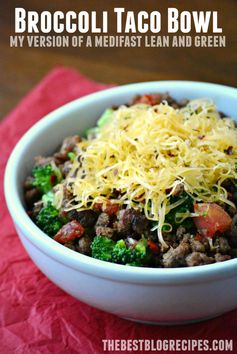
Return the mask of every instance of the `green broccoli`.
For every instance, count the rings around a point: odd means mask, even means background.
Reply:
[[[150,253],[148,249],[147,248],[147,243],[146,239],[142,238],[142,239],[138,241],[134,248],[128,248],[126,245],[124,240],[121,240],[117,241],[112,253],[112,262],[116,263],[129,265],[134,266],[143,266],[149,263],[150,257]]]
[[[115,263],[126,264],[131,262],[132,256],[133,254],[132,249],[128,248],[127,247],[124,240],[122,239],[118,241],[117,242],[113,248],[112,257],[112,261]]]
[[[54,198],[54,193],[51,191],[48,192],[42,196],[43,205],[46,206],[49,204],[53,204]]]
[[[112,240],[104,236],[96,236],[93,240],[91,245],[92,253],[92,257],[100,260],[107,261],[109,261],[108,262],[112,260],[112,252],[115,245],[115,242]]]
[[[176,196],[170,198],[170,202],[172,203],[176,202],[180,199],[183,199],[183,202],[179,205],[171,210],[166,216],[165,219],[165,223],[171,224],[174,229],[177,229],[178,226],[181,225],[185,227],[188,230],[193,229],[194,225],[192,218],[187,218],[182,222],[177,222],[176,215],[178,213],[184,213],[188,211],[193,212],[193,204],[194,202],[192,197],[190,196],[185,192],[181,195],[176,197]]]
[[[150,253],[147,247],[147,241],[144,239],[139,240],[136,245],[134,249],[127,247],[124,240],[122,239],[116,242],[110,239],[105,236],[96,236],[93,241],[91,246],[92,252],[92,257],[98,259],[105,261],[121,264],[135,266],[144,266],[149,262],[150,258]]]
[[[63,225],[64,223],[65,225],[65,221],[64,219],[59,217],[59,211],[50,203],[49,202],[47,206],[42,208],[36,218],[36,223],[38,227],[48,235],[51,237],[55,236],[56,234]]]
[[[32,170],[32,174],[34,178],[33,185],[38,188],[41,192],[42,194],[46,194],[47,193],[51,190],[53,186],[57,184],[62,180],[62,176],[60,170],[56,167],[54,167],[50,164],[36,167]]]

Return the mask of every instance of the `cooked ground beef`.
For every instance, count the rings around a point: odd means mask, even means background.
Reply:
[[[229,252],[230,250],[230,246],[227,239],[223,237],[220,237],[216,238],[214,245],[214,248],[216,248],[216,252],[220,252],[221,254],[225,254]]]
[[[213,257],[210,257],[205,254],[206,253],[197,252],[193,252],[187,256],[185,260],[186,261],[186,265],[190,267],[191,266],[195,266],[209,264],[213,263],[215,261]]]
[[[190,252],[190,247],[189,243],[185,240],[183,242],[182,240],[178,247],[174,249],[172,248],[170,248],[167,252],[163,254],[163,263],[164,267],[176,267],[185,266],[186,264],[186,257]]]
[[[86,255],[90,255],[91,253],[91,247],[92,237],[88,235],[86,235],[82,237],[78,240],[77,249],[77,251],[81,253]]]
[[[96,227],[100,227],[98,226],[104,227],[108,226],[110,221],[109,216],[109,215],[104,212],[102,212],[99,216],[96,223]]]
[[[109,227],[101,226],[96,226],[95,228],[95,232],[97,236],[105,236],[109,238],[113,238],[112,237],[114,233],[114,232],[113,228]]]
[[[220,253],[216,253],[215,256],[215,261],[218,262],[223,262],[223,261],[231,259],[231,256],[229,255],[223,255]]]
[[[97,213],[92,210],[86,210],[78,212],[75,210],[71,210],[73,211],[69,211],[67,214],[70,220],[75,220],[79,221],[82,226],[86,228],[92,228],[95,224],[97,220],[98,216]]]
[[[27,205],[28,208],[31,209],[33,208],[35,203],[38,202],[41,197],[40,191],[36,188],[35,189],[34,187],[30,189],[25,191],[25,201]]]
[[[205,252],[205,247],[204,245],[201,241],[197,240],[193,239],[195,238],[191,238],[190,241],[190,245],[193,252]]]

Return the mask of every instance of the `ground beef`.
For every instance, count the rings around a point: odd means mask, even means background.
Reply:
[[[149,231],[149,222],[145,215],[138,211],[135,211],[134,209],[132,216],[132,227],[133,231],[139,234],[143,234],[147,231]]]
[[[60,169],[62,173],[63,177],[66,177],[70,171],[72,166],[72,162],[70,161],[66,161],[64,164],[60,165]]]
[[[138,211],[133,209],[126,209],[118,212],[117,219],[114,223],[113,227],[118,233],[123,234],[136,234],[140,235],[145,233],[149,231],[150,229],[149,225],[149,221],[150,220],[146,219],[145,215]]]
[[[41,198],[41,194],[39,190],[37,188],[33,188],[31,189],[26,191],[25,194],[25,200],[28,208],[32,209],[35,203]]]
[[[197,252],[193,252],[187,256],[186,259],[186,265],[190,267],[191,266],[195,266],[209,264],[213,263],[215,261],[213,257],[208,257],[205,253]]]
[[[124,210],[120,210],[117,215],[117,219],[114,223],[113,226],[119,234],[127,234],[131,232],[132,230],[132,210],[130,209],[122,209]]]
[[[214,243],[214,247],[216,250],[216,252],[220,252],[221,254],[225,254],[229,252],[230,248],[230,246],[227,239],[223,237],[217,237]]]
[[[73,135],[75,136],[70,136],[64,139],[61,147],[59,153],[63,155],[67,155],[68,153],[73,151],[78,143],[82,140],[81,139],[79,135]]]
[[[114,229],[110,227],[98,226],[96,226],[95,231],[97,236],[105,236],[109,238],[112,238],[114,233]]]
[[[69,158],[67,154],[63,154],[59,152],[56,152],[53,156],[54,160],[56,165],[60,167],[60,169],[62,169],[62,165],[63,166],[65,162],[69,160]]]
[[[65,243],[64,246],[74,251],[77,251],[77,249],[75,245],[69,242],[67,243]]]
[[[36,156],[35,159],[35,166],[38,167],[47,165],[53,163],[51,162],[55,162],[54,158],[53,156],[47,157],[40,156]]]
[[[86,235],[82,237],[78,240],[77,249],[77,251],[81,253],[86,255],[90,255],[91,253],[91,247],[92,237],[88,235]]]
[[[220,253],[216,253],[215,256],[215,260],[216,262],[220,262],[231,259],[231,256],[229,255],[223,255]]]
[[[190,241],[190,245],[193,252],[205,252],[205,247],[204,245],[201,241],[197,240],[193,239],[195,238],[191,238]]]
[[[32,176],[28,176],[25,180],[23,186],[23,187],[25,191],[27,190],[31,190],[33,186],[33,184],[34,178]]]
[[[104,227],[108,226],[110,221],[109,216],[109,215],[103,212],[99,215],[99,216],[96,223],[96,227],[100,226]]]
[[[184,234],[187,232],[185,228],[186,227],[180,226],[177,228],[176,235],[178,239],[182,239]]]
[[[163,254],[163,264],[165,268],[170,267],[176,267],[185,266],[186,264],[186,257],[190,252],[190,247],[187,241],[181,241],[180,245],[176,248],[170,248],[167,252]]]
[[[67,205],[69,202],[73,197],[72,193],[68,190],[67,186],[64,182],[63,187],[63,198],[61,206],[61,209],[64,210],[64,209]]]
[[[74,219],[78,221],[83,227],[88,228],[92,228],[95,224],[97,220],[98,216],[97,213],[92,210],[87,210],[81,211],[79,212],[75,210],[72,210],[68,212],[68,217],[72,220]]]

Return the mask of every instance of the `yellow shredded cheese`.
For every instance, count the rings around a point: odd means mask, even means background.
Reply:
[[[149,220],[157,221],[157,229],[160,242],[165,246],[161,231],[165,220],[165,216],[175,205],[171,205],[169,199],[179,184],[183,185],[186,192],[191,195],[197,200],[208,202],[220,201],[231,204],[227,197],[227,192],[221,185],[226,178],[237,178],[236,170],[237,154],[237,130],[232,119],[228,118],[221,119],[219,114],[213,102],[205,99],[192,101],[185,107],[181,109],[174,109],[165,102],[152,107],[144,104],[139,104],[128,107],[122,106],[115,110],[107,124],[100,128],[95,139],[89,140],[84,140],[78,144],[78,155],[66,180],[67,187],[74,195],[73,202],[68,208],[80,210],[93,207],[94,203],[105,203],[109,198],[113,202],[130,207],[141,208]],[[113,194],[115,190],[121,193],[120,199],[116,199]]]

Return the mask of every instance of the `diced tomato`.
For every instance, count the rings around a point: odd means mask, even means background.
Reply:
[[[78,221],[74,220],[72,220],[72,221],[64,225],[57,233],[54,237],[54,241],[55,240],[60,243],[64,244],[65,243],[73,240],[82,236],[84,232],[84,228],[83,227]]]
[[[110,216],[114,215],[118,212],[119,208],[119,204],[113,204],[109,202],[108,202],[105,207],[102,208],[102,210]]]
[[[118,211],[120,207],[119,204],[114,204],[109,201],[106,201],[108,202],[104,205],[101,203],[95,203],[93,207],[94,210],[98,212],[100,212],[102,211],[106,213],[110,216],[115,215]]]
[[[203,240],[203,236],[197,233],[194,238],[196,241],[202,241]]]
[[[50,177],[50,181],[51,185],[54,185],[56,183],[57,179],[58,178],[54,175],[51,175]]]
[[[194,209],[195,213],[201,215],[193,218],[195,224],[200,234],[206,237],[212,237],[217,231],[222,232],[227,231],[230,227],[232,220],[228,214],[223,208],[218,205],[214,203],[201,203],[194,205]]]
[[[138,96],[135,100],[134,104],[141,103],[151,105],[155,105],[160,103],[161,101],[161,95],[157,94],[151,94],[149,95],[150,94],[146,95]]]
[[[98,212],[101,212],[102,210],[102,205],[103,207],[102,203],[96,203],[93,205],[93,209]]]
[[[148,246],[152,252],[157,253],[159,253],[160,252],[160,248],[159,247],[154,241],[150,240],[147,241]]]

